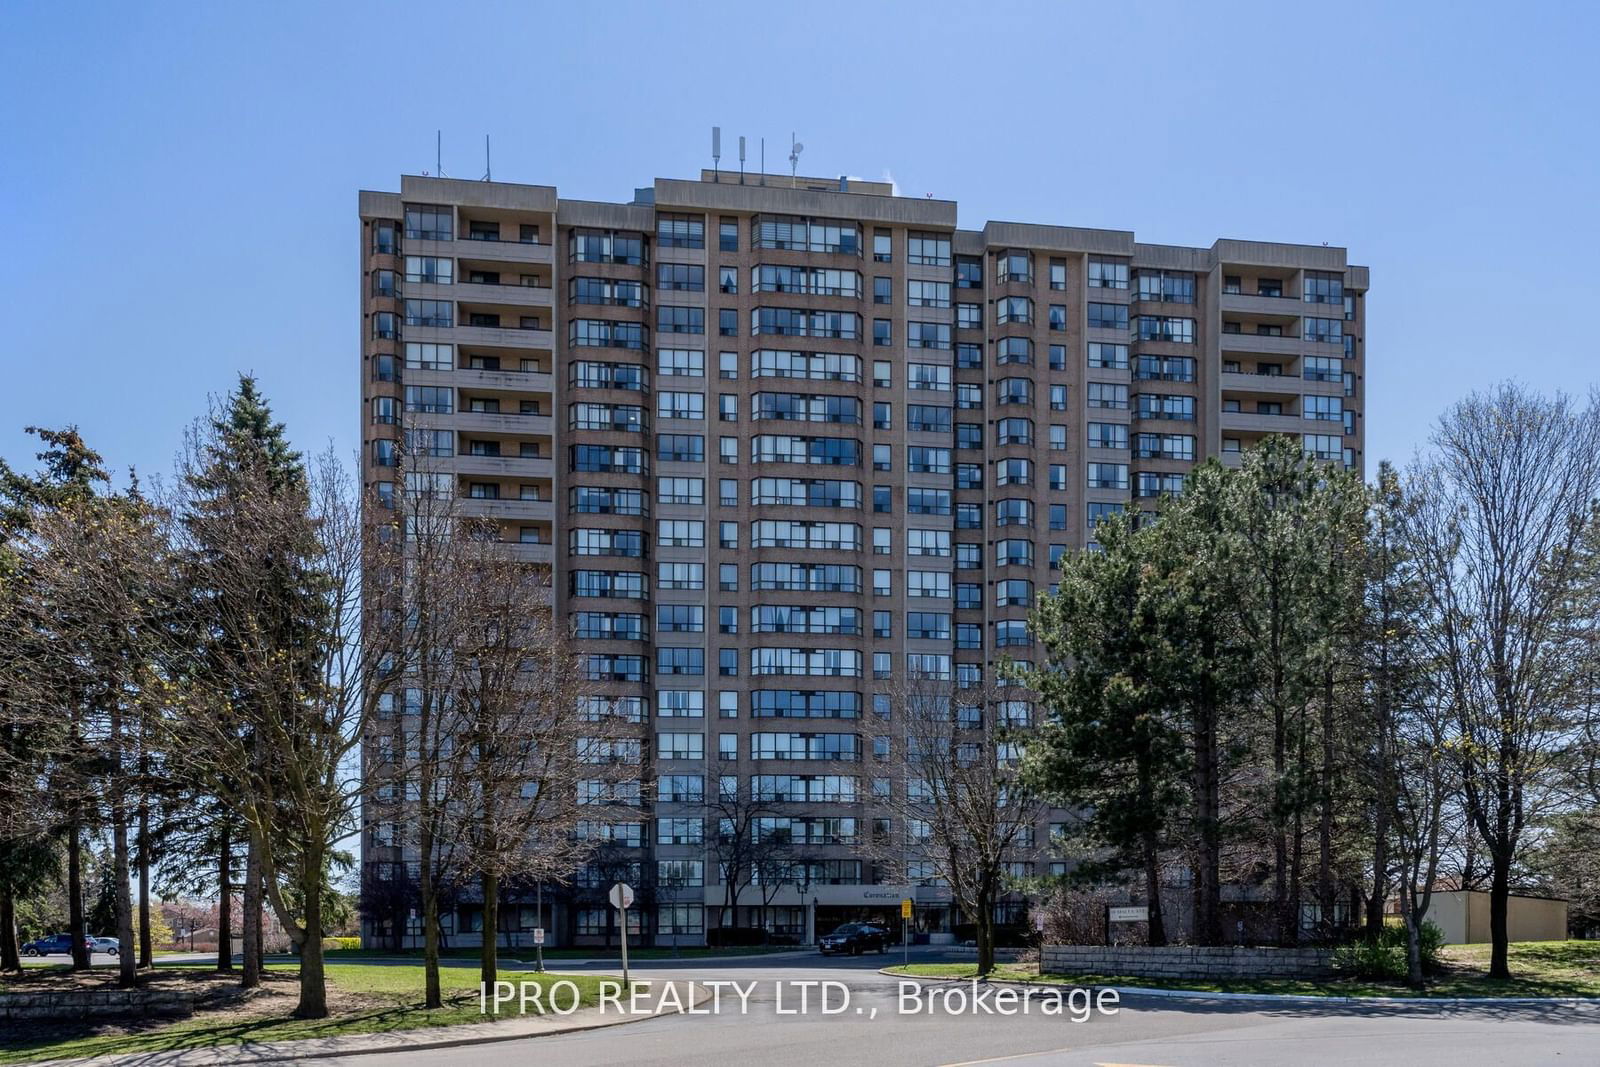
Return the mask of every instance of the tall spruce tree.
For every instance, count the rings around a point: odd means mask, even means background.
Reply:
[[[1164,533],[1159,525],[1136,531],[1125,517],[1103,521],[1095,531],[1100,550],[1064,558],[1058,592],[1039,598],[1030,623],[1046,654],[1046,666],[1027,673],[1025,683],[1037,692],[1050,718],[1029,750],[1026,779],[1054,803],[1080,811],[1079,834],[1094,856],[1075,872],[1085,877],[1133,869],[1142,871],[1151,946],[1168,943],[1161,892],[1162,852],[1185,799],[1184,784],[1190,761],[1180,714],[1166,604],[1173,591],[1157,561]]]
[[[315,529],[308,513],[298,530],[283,530],[281,503],[304,503],[307,493],[307,472],[301,455],[290,447],[284,425],[275,420],[253,377],[241,375],[238,386],[195,433],[182,469],[184,496],[181,519],[186,535],[187,586],[193,591],[193,624],[202,652],[197,681],[216,696],[202,713],[226,717],[240,734],[248,734],[261,702],[283,699],[283,694],[240,689],[238,662],[268,654],[283,656],[294,664],[290,672],[314,680],[318,675],[317,648],[306,636],[318,626],[323,606],[307,562],[314,554]],[[261,831],[244,818],[246,785],[218,766],[210,785],[247,826],[242,891],[243,987],[259,986],[261,978],[261,924],[264,910]],[[277,755],[256,744],[257,767],[266,774]],[[219,879],[230,879],[228,848],[224,847],[217,858]],[[236,592],[248,588],[253,601],[240,604]],[[253,573],[239,574],[241,566],[251,567]]]

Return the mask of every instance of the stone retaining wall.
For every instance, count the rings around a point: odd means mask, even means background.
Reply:
[[[134,989],[130,990],[87,990],[22,993],[0,993],[0,1020],[81,1019],[95,1017],[128,1017],[183,1016],[193,1013],[194,996],[192,992],[158,989]]]
[[[1122,947],[1047,945],[1041,950],[1041,972],[1197,980],[1248,978],[1324,978],[1332,976],[1331,950],[1323,948],[1287,948],[1222,946],[1218,947],[1175,946],[1159,947]]]

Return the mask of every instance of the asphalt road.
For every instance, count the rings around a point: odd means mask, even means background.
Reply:
[[[967,1065],[981,1063],[1173,1067],[1321,1065],[1452,1067],[1600,1064],[1600,1006],[1483,1006],[1467,1008],[1424,1006],[1265,1005],[1124,998],[1117,1013],[1074,1022],[1072,1012],[1047,1017],[1036,1001],[1028,1014],[991,1014],[900,1013],[899,980],[875,973],[886,957],[757,959],[696,967],[691,961],[653,960],[633,967],[635,978],[756,983],[745,1004],[726,986],[720,1013],[694,1016],[666,1015],[620,1026],[514,1042],[383,1055],[384,1067],[491,1067],[535,1061],[565,1067],[739,1064],[766,1067],[839,1067],[843,1065]],[[809,987],[809,1011],[796,1015],[801,982],[843,982],[849,997],[844,1012],[825,1016],[818,1009],[819,987]],[[357,1067],[371,1058],[324,1061]],[[615,972],[615,963],[583,969]],[[833,1006],[839,1007],[843,993],[833,989]],[[925,992],[945,987],[927,982]]]

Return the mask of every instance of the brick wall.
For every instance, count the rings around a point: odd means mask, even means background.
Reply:
[[[1270,977],[1277,978],[1318,978],[1332,976],[1331,951],[1324,948],[1284,948],[1167,946],[1158,948],[1046,945],[1041,952],[1041,972],[1200,980]]]

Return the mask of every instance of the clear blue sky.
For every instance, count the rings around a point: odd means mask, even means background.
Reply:
[[[572,198],[622,199],[657,176],[690,176],[709,163],[709,126],[767,141],[769,171],[782,170],[791,129],[805,142],[804,171],[895,179],[904,193],[959,200],[963,226],[1003,219],[1134,229],[1144,241],[1208,245],[1218,236],[1340,244],[1370,268],[1368,458],[1409,455],[1448,400],[1511,373],[1540,388],[1595,382],[1600,84],[1594,50],[1600,27],[1595,4],[980,3],[606,4],[84,4],[13,0],[0,7],[0,297],[7,309],[0,339],[0,455],[32,467],[22,425],[76,422],[117,467],[165,470],[188,422],[243,369],[255,372],[300,446],[354,448],[356,430],[357,188],[396,189],[399,174],[434,168],[434,130],[444,130],[446,174],[481,177],[483,135],[492,134],[495,178],[553,185]]]

